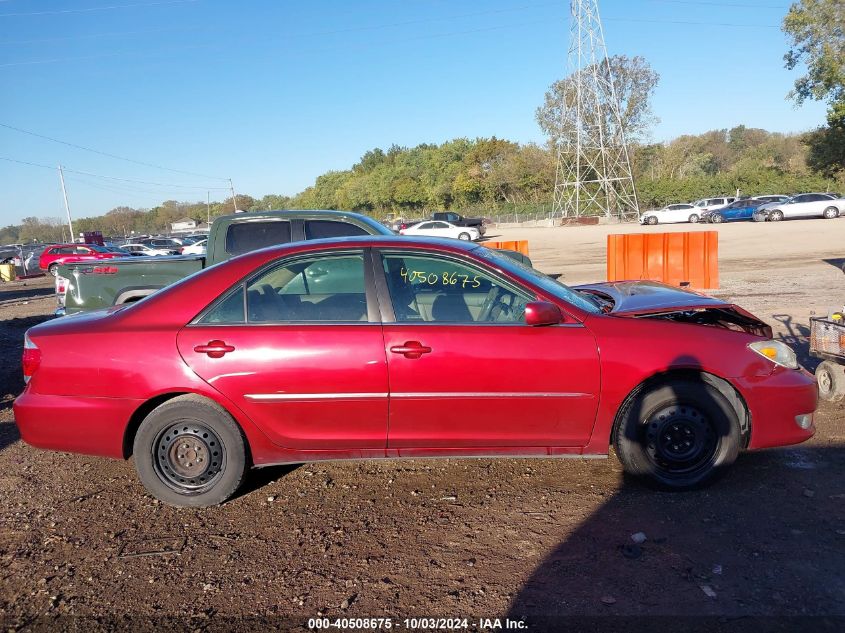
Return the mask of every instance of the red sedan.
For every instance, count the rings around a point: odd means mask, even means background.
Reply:
[[[453,240],[358,237],[304,242],[252,252],[193,275],[135,304],[63,318],[33,327],[26,335],[23,368],[28,385],[13,406],[22,438],[33,446],[134,460],[141,480],[153,495],[174,505],[203,506],[223,502],[237,490],[250,467],[328,459],[475,456],[604,456],[612,443],[626,470],[668,489],[685,489],[709,482],[732,464],[741,450],[796,444],[813,436],[816,384],[787,345],[771,339],[771,328],[741,308],[703,295],[651,282],[608,283],[572,289],[498,252]]]
[[[39,265],[42,270],[47,270],[51,275],[56,276],[57,267],[62,264],[110,259],[124,256],[94,244],[57,244],[44,250],[39,261]]]

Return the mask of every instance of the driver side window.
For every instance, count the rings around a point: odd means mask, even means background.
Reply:
[[[397,322],[434,323],[523,323],[525,304],[534,299],[529,294],[484,273],[473,267],[449,258],[433,256],[412,256],[386,253],[383,257],[383,265],[395,317]]]

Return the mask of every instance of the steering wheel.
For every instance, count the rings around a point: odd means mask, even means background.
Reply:
[[[501,290],[498,286],[493,285],[488,292],[486,297],[481,307],[479,315],[478,322],[486,322],[488,321],[494,307],[498,301]]]

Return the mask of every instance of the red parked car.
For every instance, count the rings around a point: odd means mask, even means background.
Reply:
[[[771,339],[771,328],[739,307],[689,291],[650,282],[607,283],[571,289],[521,263],[483,247],[452,240],[368,236],[296,243],[252,252],[194,274],[134,304],[62,318],[29,329],[22,363],[27,385],[13,406],[22,438],[33,446],[134,460],[141,480],[153,495],[174,505],[203,506],[223,502],[238,489],[249,467],[327,459],[471,456],[605,456],[612,442],[626,470],[672,490],[706,484],[732,464],[741,450],[801,443],[812,436],[817,387],[789,347]]]
[[[45,249],[39,260],[39,265],[42,270],[46,270],[55,277],[58,266],[62,264],[109,259],[125,256],[111,251],[104,247],[94,244],[58,244]]]

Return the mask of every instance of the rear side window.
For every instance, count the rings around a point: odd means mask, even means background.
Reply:
[[[305,220],[305,231],[306,239],[316,239],[368,235],[370,234],[360,227],[356,225],[346,222],[329,220]]]
[[[237,255],[274,245],[290,243],[291,239],[291,232],[290,223],[286,221],[255,221],[236,223],[229,226],[226,236],[226,252],[233,255]]]

